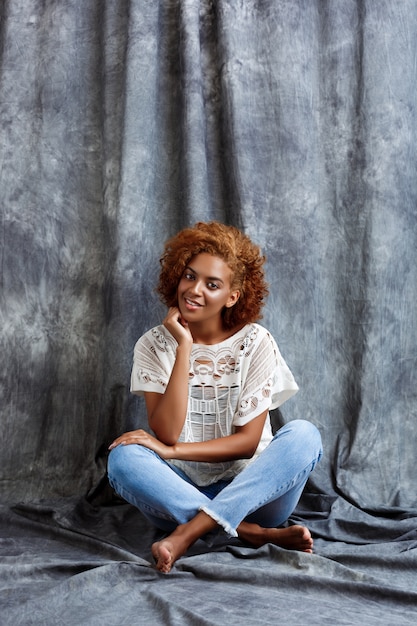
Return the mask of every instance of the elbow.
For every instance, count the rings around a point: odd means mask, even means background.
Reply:
[[[244,459],[250,459],[254,456],[256,449],[249,452],[249,451],[244,454],[241,458]]]
[[[173,446],[178,442],[181,432],[178,428],[173,428],[171,424],[158,424],[158,419],[153,419],[152,415],[148,420],[149,426],[152,431],[157,439],[162,443],[168,446]]]
[[[240,457],[242,459],[251,459],[254,455],[257,449],[257,446],[249,445],[251,446],[246,446],[242,451]]]
[[[177,443],[179,438],[179,434],[177,435],[176,433],[172,432],[167,432],[166,430],[160,429],[152,429],[155,436],[160,442],[168,446],[173,446]]]

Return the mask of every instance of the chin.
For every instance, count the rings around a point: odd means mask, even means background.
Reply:
[[[188,322],[190,317],[192,317],[190,314],[189,310],[188,312],[184,305],[177,305],[179,311],[181,316],[184,320]]]

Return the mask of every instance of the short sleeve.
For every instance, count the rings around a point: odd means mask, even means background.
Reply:
[[[161,325],[150,330],[137,341],[134,350],[133,365],[131,375],[131,379],[130,390],[137,395],[142,395],[146,391],[160,393],[164,393],[170,377],[175,358],[177,344],[172,336]]]
[[[242,367],[242,387],[238,407],[233,420],[235,427],[244,425],[266,410],[271,410],[281,405],[297,392],[299,388],[274,339],[266,329],[257,326],[258,337],[250,351],[249,348],[243,358]]]

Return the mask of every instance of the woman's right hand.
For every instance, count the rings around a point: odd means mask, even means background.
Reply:
[[[163,322],[163,324],[176,340],[179,346],[184,345],[192,347],[193,339],[187,322],[182,318],[178,307],[170,307],[166,316]]]
[[[164,393],[145,392],[145,400],[147,409],[149,426],[161,443],[171,447],[176,444],[181,433],[187,413],[188,401],[188,390],[190,359],[193,342],[193,337],[186,321],[182,319],[179,309],[171,306],[162,323],[178,343],[175,359],[169,380]]]

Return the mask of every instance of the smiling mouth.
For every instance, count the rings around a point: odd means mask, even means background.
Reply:
[[[202,305],[188,298],[184,298],[185,302],[188,306],[195,307],[201,307]]]

